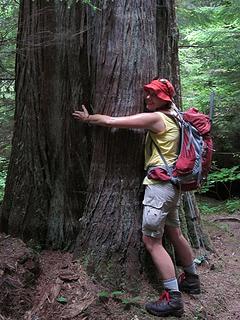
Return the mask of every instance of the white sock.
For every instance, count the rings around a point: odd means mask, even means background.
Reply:
[[[186,267],[183,267],[183,270],[188,273],[191,274],[197,274],[196,266],[194,262],[192,262],[192,264]]]
[[[176,278],[172,278],[172,279],[163,280],[163,285],[165,289],[173,290],[174,291],[179,291],[177,279]]]

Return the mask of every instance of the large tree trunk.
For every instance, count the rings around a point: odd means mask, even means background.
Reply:
[[[139,283],[140,272],[144,269],[149,272],[149,259],[143,260],[141,238],[141,218],[142,214],[141,201],[143,195],[141,185],[142,177],[143,135],[142,131],[98,128],[93,128],[93,152],[85,213],[81,221],[80,231],[76,245],[75,256],[83,258],[88,270],[100,279],[106,281],[114,286],[120,286],[131,278],[132,283]],[[143,104],[142,85],[158,74],[171,80],[177,89],[177,104],[180,104],[179,67],[177,46],[178,42],[178,33],[176,25],[175,2],[162,0],[137,3],[130,1],[122,0],[115,3],[105,0],[100,14],[88,18],[91,32],[89,35],[92,79],[94,112],[117,116],[126,115],[141,112]],[[188,236],[187,222],[183,231]],[[174,251],[169,252],[175,261]],[[184,213],[182,219],[186,220]]]
[[[133,281],[138,279],[141,267],[140,261],[141,239],[141,210],[143,167],[143,154],[144,132],[140,130],[107,129],[99,127],[93,129],[93,151],[86,209],[81,222],[81,228],[77,242],[75,255],[84,257],[88,264],[88,269],[103,279],[114,285],[122,285],[124,276],[131,276]],[[137,1],[120,0],[116,2],[105,0],[102,4],[100,13],[94,16],[89,27],[93,36],[91,45],[92,69],[93,98],[94,112],[117,116],[135,114],[143,111],[143,84],[147,82],[155,75],[157,70],[156,47],[156,1]]]
[[[177,88],[179,88],[177,53],[177,43],[174,7],[174,1],[147,1],[119,0],[115,2],[108,0],[100,2],[101,11],[85,13],[79,5],[75,5],[69,10],[66,3],[42,1],[21,0],[17,52],[16,85],[16,109],[13,145],[1,217],[1,230],[27,240],[32,239],[55,248],[62,248],[70,245],[75,237],[78,221],[82,214],[88,184],[87,200],[84,215],[81,220],[75,255],[83,258],[89,269],[97,275],[115,286],[123,283],[124,277],[137,282],[144,265],[142,257],[141,226],[142,209],[141,202],[143,195],[142,181],[144,132],[140,130],[122,130],[97,127],[91,128],[92,139],[89,138],[89,127],[73,121],[71,115],[73,108],[83,102],[94,107],[94,112],[116,116],[133,114],[143,111],[143,85],[158,74],[171,79]],[[84,30],[85,20],[88,38],[86,42]]]
[[[1,230],[27,240],[32,239],[57,248],[69,246],[76,235],[76,226],[84,205],[85,191],[88,179],[89,155],[86,138],[86,128],[75,123],[72,119],[71,114],[74,106],[78,106],[84,99],[83,90],[85,94],[85,100],[88,93],[88,77],[86,52],[83,46],[83,38],[84,12],[80,6],[75,6],[70,10],[59,1],[40,1],[22,0],[20,4],[20,11],[17,48],[16,77],[16,102],[15,125],[12,150],[1,217]]]

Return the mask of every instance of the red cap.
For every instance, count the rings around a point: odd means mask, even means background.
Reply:
[[[172,84],[166,79],[160,79],[156,80],[152,80],[149,84],[145,85],[144,86],[144,90],[149,93],[149,89],[152,89],[155,93],[157,97],[163,100],[167,101],[172,102],[172,99],[175,94],[175,90]]]

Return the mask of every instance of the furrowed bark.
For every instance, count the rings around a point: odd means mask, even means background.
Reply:
[[[137,283],[141,269],[140,255],[142,246],[141,242],[142,190],[143,150],[144,132],[140,130],[128,130],[99,128],[93,128],[93,151],[86,207],[75,251],[75,256],[84,257],[89,271],[93,272],[99,278],[106,280],[114,286],[120,286],[127,280]],[[94,112],[115,116],[135,114],[143,111],[143,85],[149,81],[155,74],[157,69],[156,46],[156,32],[155,27],[156,5],[155,1],[119,1],[115,3],[106,0],[102,2],[101,12],[90,18],[91,22],[89,36],[92,40],[90,55],[92,59],[91,70],[93,87],[96,90],[92,93],[93,99]]]
[[[83,100],[87,100],[87,88],[84,97],[83,91],[88,82],[87,57],[83,42],[84,12],[80,6],[74,6],[70,11],[66,5],[59,2],[37,1],[23,0],[20,4],[20,12],[17,45],[16,78],[16,101],[15,124],[11,156],[1,217],[1,230],[27,240],[32,239],[44,245],[49,245],[55,248],[62,248],[70,245],[76,235],[78,221],[84,206],[86,184],[88,180],[89,157],[86,127],[76,124],[71,116],[73,108],[78,106]]]

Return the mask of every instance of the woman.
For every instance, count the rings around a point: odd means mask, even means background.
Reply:
[[[161,277],[165,290],[158,301],[147,303],[146,308],[149,313],[159,316],[180,316],[184,313],[182,298],[179,289],[191,293],[200,293],[200,283],[193,260],[193,254],[190,246],[181,233],[178,213],[178,209],[180,200],[180,192],[171,182],[167,182],[152,180],[147,177],[144,180],[145,188],[142,230],[143,234],[143,241],[154,262],[155,266]],[[151,112],[122,117],[115,117],[99,114],[90,115],[84,105],[82,107],[83,111],[75,111],[73,115],[75,119],[97,125],[118,128],[142,128],[148,130],[145,148],[145,169],[156,166],[160,166],[164,165],[157,149],[160,149],[169,166],[176,161],[179,142],[179,128],[173,118],[168,116],[167,113],[174,113],[175,106],[172,99],[175,93],[174,87],[167,79],[155,79],[143,87],[147,94],[146,98],[147,108]],[[162,244],[162,238],[164,231],[172,243],[183,267],[184,271],[184,277],[180,283],[177,281],[173,262]]]

